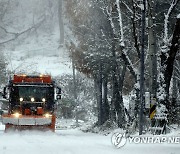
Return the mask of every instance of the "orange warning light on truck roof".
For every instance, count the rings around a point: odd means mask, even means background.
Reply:
[[[38,76],[39,75],[31,75],[33,76],[29,75],[21,74],[23,75],[14,75],[13,83],[25,83],[23,82],[32,83],[51,83],[52,82],[51,77],[50,75],[42,75],[42,74]]]

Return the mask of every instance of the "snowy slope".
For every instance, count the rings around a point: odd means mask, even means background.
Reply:
[[[8,64],[8,70],[13,73],[24,73],[33,74],[33,72],[49,74],[53,76],[61,75],[65,73],[71,73],[71,65],[68,50],[65,48],[59,47],[60,34],[58,16],[57,10],[58,10],[57,4],[56,0],[51,1],[41,0],[30,0],[16,1],[16,0],[10,2],[5,18],[4,16],[4,21],[3,26],[9,33],[0,38],[0,42],[10,39],[14,37],[13,33],[20,33],[30,28],[32,28],[31,30],[24,33],[14,40],[9,42],[5,44],[1,50],[3,50]]]
[[[15,50],[11,50],[7,47],[5,51],[5,56],[8,62],[8,68],[11,72],[16,73],[23,73],[32,74],[32,72],[37,72],[46,74],[50,74],[54,76],[61,75],[65,73],[67,74],[72,73],[70,60],[67,49],[66,49],[62,47],[59,48],[58,39],[59,41],[58,30],[57,28],[54,33],[50,36],[45,34],[38,36],[38,40],[41,40],[41,42],[36,42],[32,40],[32,41],[27,40],[21,44],[15,47]]]

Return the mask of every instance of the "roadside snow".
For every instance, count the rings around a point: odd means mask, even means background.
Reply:
[[[84,133],[76,129],[71,129],[67,130],[57,130],[56,133],[48,132],[37,132],[33,131],[17,132],[3,133],[3,131],[0,132],[0,154],[10,154],[14,153],[19,154],[37,154],[41,153],[46,154],[101,154],[99,153],[108,154],[120,154],[118,153],[125,154],[145,154],[143,153],[150,154],[179,154],[180,149],[180,145],[168,144],[170,145],[164,144],[161,145],[157,144],[150,145],[142,144],[126,144],[123,148],[117,149],[111,144],[111,135],[105,136],[96,134],[88,133]]]
[[[77,129],[72,129],[72,127],[64,127],[71,125],[73,121],[68,120],[64,119],[64,120],[61,119],[59,124],[61,125],[60,129],[54,133],[50,132],[30,131],[26,131],[18,132],[19,131],[4,133],[4,125],[0,124],[0,154],[40,154],[38,153],[47,154],[104,154],[160,154],[179,154],[180,148],[179,144],[169,144],[165,143],[161,144],[139,144],[131,143],[127,142],[125,146],[117,150],[111,142],[111,138],[112,134],[116,132],[120,132],[120,130],[115,130],[110,134],[106,135],[91,133],[85,133]],[[177,130],[165,136],[179,136],[180,134]]]

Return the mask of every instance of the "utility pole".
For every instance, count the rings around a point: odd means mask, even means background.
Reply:
[[[154,23],[153,19],[154,15],[154,11],[153,7],[154,5],[152,1],[151,0],[148,2],[149,6],[148,23],[148,46],[150,58],[149,59],[150,68],[149,66],[150,74],[149,83],[151,98],[151,100],[156,100],[157,83],[157,60],[156,43],[156,39],[154,29]]]
[[[141,21],[142,19],[141,23],[142,21],[141,37],[141,48],[140,63],[140,107],[139,122],[139,135],[142,135],[143,127],[143,115],[145,103],[144,96],[144,68],[145,70],[144,65],[144,56],[145,40],[145,29],[146,23],[145,19],[146,9],[146,0],[143,0],[142,7],[142,17]]]
[[[157,94],[156,96],[157,88],[157,60],[156,43],[156,39],[154,29],[154,1],[150,0],[148,2],[149,9],[148,10],[148,43],[149,61],[149,84],[150,100],[149,113],[149,117],[151,121],[151,127],[154,127],[155,125],[155,121],[154,117],[156,112],[157,100]]]

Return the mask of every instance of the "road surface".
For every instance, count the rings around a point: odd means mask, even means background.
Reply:
[[[127,143],[123,148],[117,149],[112,145],[111,140],[111,135],[106,136],[97,134],[88,133],[84,133],[81,131],[76,129],[56,130],[56,133],[48,132],[25,131],[23,132],[15,132],[3,133],[3,127],[1,124],[0,137],[0,154],[180,154],[180,144],[160,144],[162,145],[156,144],[151,145],[143,144],[131,144]]]

